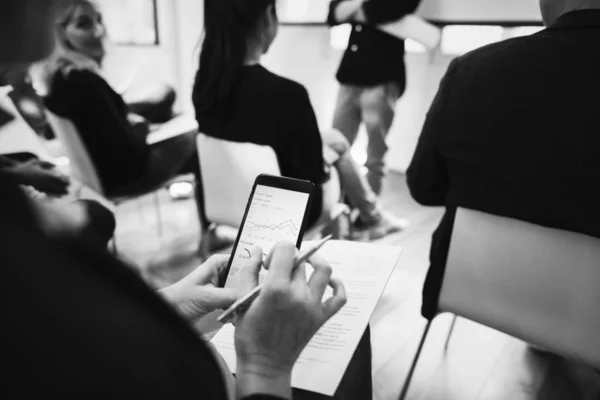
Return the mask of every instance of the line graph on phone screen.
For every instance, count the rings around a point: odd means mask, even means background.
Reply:
[[[270,187],[257,186],[253,199],[248,211],[242,234],[242,238],[245,242],[260,246],[266,254],[277,242],[284,241],[296,243],[300,232],[308,198],[308,194]]]
[[[258,186],[248,212],[244,229],[247,234],[248,239],[273,242],[286,241],[296,242],[298,236],[300,231],[308,194],[269,187],[262,187]]]
[[[240,269],[251,256],[252,247],[259,246],[262,250],[264,260],[277,242],[286,241],[296,244],[299,236],[304,215],[309,197],[307,193],[298,192],[266,186],[258,185],[256,189],[247,213],[230,271],[230,277],[235,276]],[[232,281],[228,279],[228,283]]]

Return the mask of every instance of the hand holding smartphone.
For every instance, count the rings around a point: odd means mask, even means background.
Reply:
[[[259,246],[262,250],[265,259],[275,244],[281,241],[295,243],[298,249],[301,245],[315,186],[311,182],[307,181],[263,174],[258,176],[253,186],[231,256],[228,267],[220,281],[224,287],[237,287],[239,281],[238,272],[244,267],[246,260],[250,258],[251,251],[254,246]],[[262,271],[262,277],[266,276],[266,271]]]

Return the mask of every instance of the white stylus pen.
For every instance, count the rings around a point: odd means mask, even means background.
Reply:
[[[225,324],[231,321],[237,313],[245,311],[251,304],[254,299],[259,295],[264,285],[260,284],[242,298],[237,301],[216,319],[221,323]],[[294,262],[294,268],[298,267],[309,258],[313,255],[328,241],[333,237],[330,235],[317,242],[315,246],[304,252],[301,252],[296,255]]]

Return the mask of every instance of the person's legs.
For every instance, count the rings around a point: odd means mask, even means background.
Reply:
[[[207,218],[205,212],[202,178],[196,144],[196,133],[184,134],[152,146],[150,157],[148,161],[148,167],[144,175],[143,182],[146,185],[154,186],[166,181],[180,173],[190,173],[194,174],[196,185],[195,189],[196,201],[199,219],[202,232],[209,232],[202,238],[208,242],[200,245],[205,247],[210,251],[216,251],[232,244],[235,239],[228,236],[220,235],[215,229],[210,229],[211,223]]]
[[[351,152],[351,147],[348,141],[340,131],[334,129],[322,133],[325,161],[336,168],[339,174],[342,186],[346,196],[354,207],[358,209],[363,219],[370,220],[377,208],[377,197],[370,187],[364,176],[360,172],[359,167],[352,157]],[[337,159],[333,156],[337,154]]]
[[[199,217],[202,229],[207,229],[210,224],[205,216],[203,199],[202,184],[198,155],[196,145],[196,133],[188,133],[190,134],[181,135],[152,146],[150,157],[148,161],[148,168],[143,176],[147,180],[146,184],[151,184],[153,180],[155,185],[173,178],[178,174],[186,173],[190,173],[194,174],[196,185],[195,191]]]
[[[395,105],[399,97],[399,89],[396,83],[385,84],[366,89],[361,93],[360,104],[362,111],[362,120],[365,125],[368,135],[367,160],[365,164],[368,170],[367,179],[375,193],[380,194],[382,187],[382,181],[384,174],[384,158],[388,149],[386,139],[394,119],[395,111]]]
[[[176,93],[173,88],[165,84],[158,84],[147,88],[143,91],[136,93],[125,93],[126,102],[130,111],[143,117],[151,123],[162,123],[166,122],[173,117],[173,108],[176,98]]]
[[[198,190],[196,190],[200,222],[203,229],[207,228],[209,224],[204,214],[204,209],[202,200],[201,183],[201,175],[199,169],[199,164],[196,146],[196,132],[177,136],[163,142],[158,143],[150,147],[150,152],[144,172],[139,180],[131,184],[124,187],[114,188],[107,188],[108,194],[113,197],[124,196],[154,189],[180,174],[187,173],[194,173],[197,184]]]
[[[362,89],[359,87],[347,85],[341,85],[339,89],[338,97],[333,120],[333,128],[343,133],[349,143],[353,144],[356,139],[361,122],[360,96]]]
[[[379,209],[377,196],[372,190],[365,177],[361,174],[358,166],[352,157],[349,143],[339,131],[333,130],[322,133],[326,161],[333,161],[333,165],[339,174],[342,187],[348,199],[359,211],[359,216],[355,225],[358,235],[365,236],[371,241],[405,229],[408,224],[407,220],[401,220],[385,214]]]

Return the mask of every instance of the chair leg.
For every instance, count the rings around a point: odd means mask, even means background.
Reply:
[[[351,241],[352,240],[354,232],[353,229],[352,212],[350,208],[349,207],[347,211],[345,214],[347,220],[348,228],[348,237]]]
[[[449,343],[455,327],[455,325],[457,321],[458,316],[456,315],[454,315],[450,328],[448,334],[445,345],[444,350],[445,351],[449,350],[448,349]]]
[[[409,388],[416,366],[421,354],[423,346],[429,332],[432,321],[431,319],[427,324],[425,328],[418,347],[417,351],[415,355],[408,374],[399,397],[399,400],[404,400],[408,392]]]
[[[161,213],[160,204],[159,192],[157,191],[153,194],[154,199],[155,207],[157,215],[158,233],[159,239],[162,239],[163,235],[162,217]]]
[[[111,242],[112,251],[114,256],[117,257],[118,257],[118,253],[117,242],[116,235],[115,233]]]

